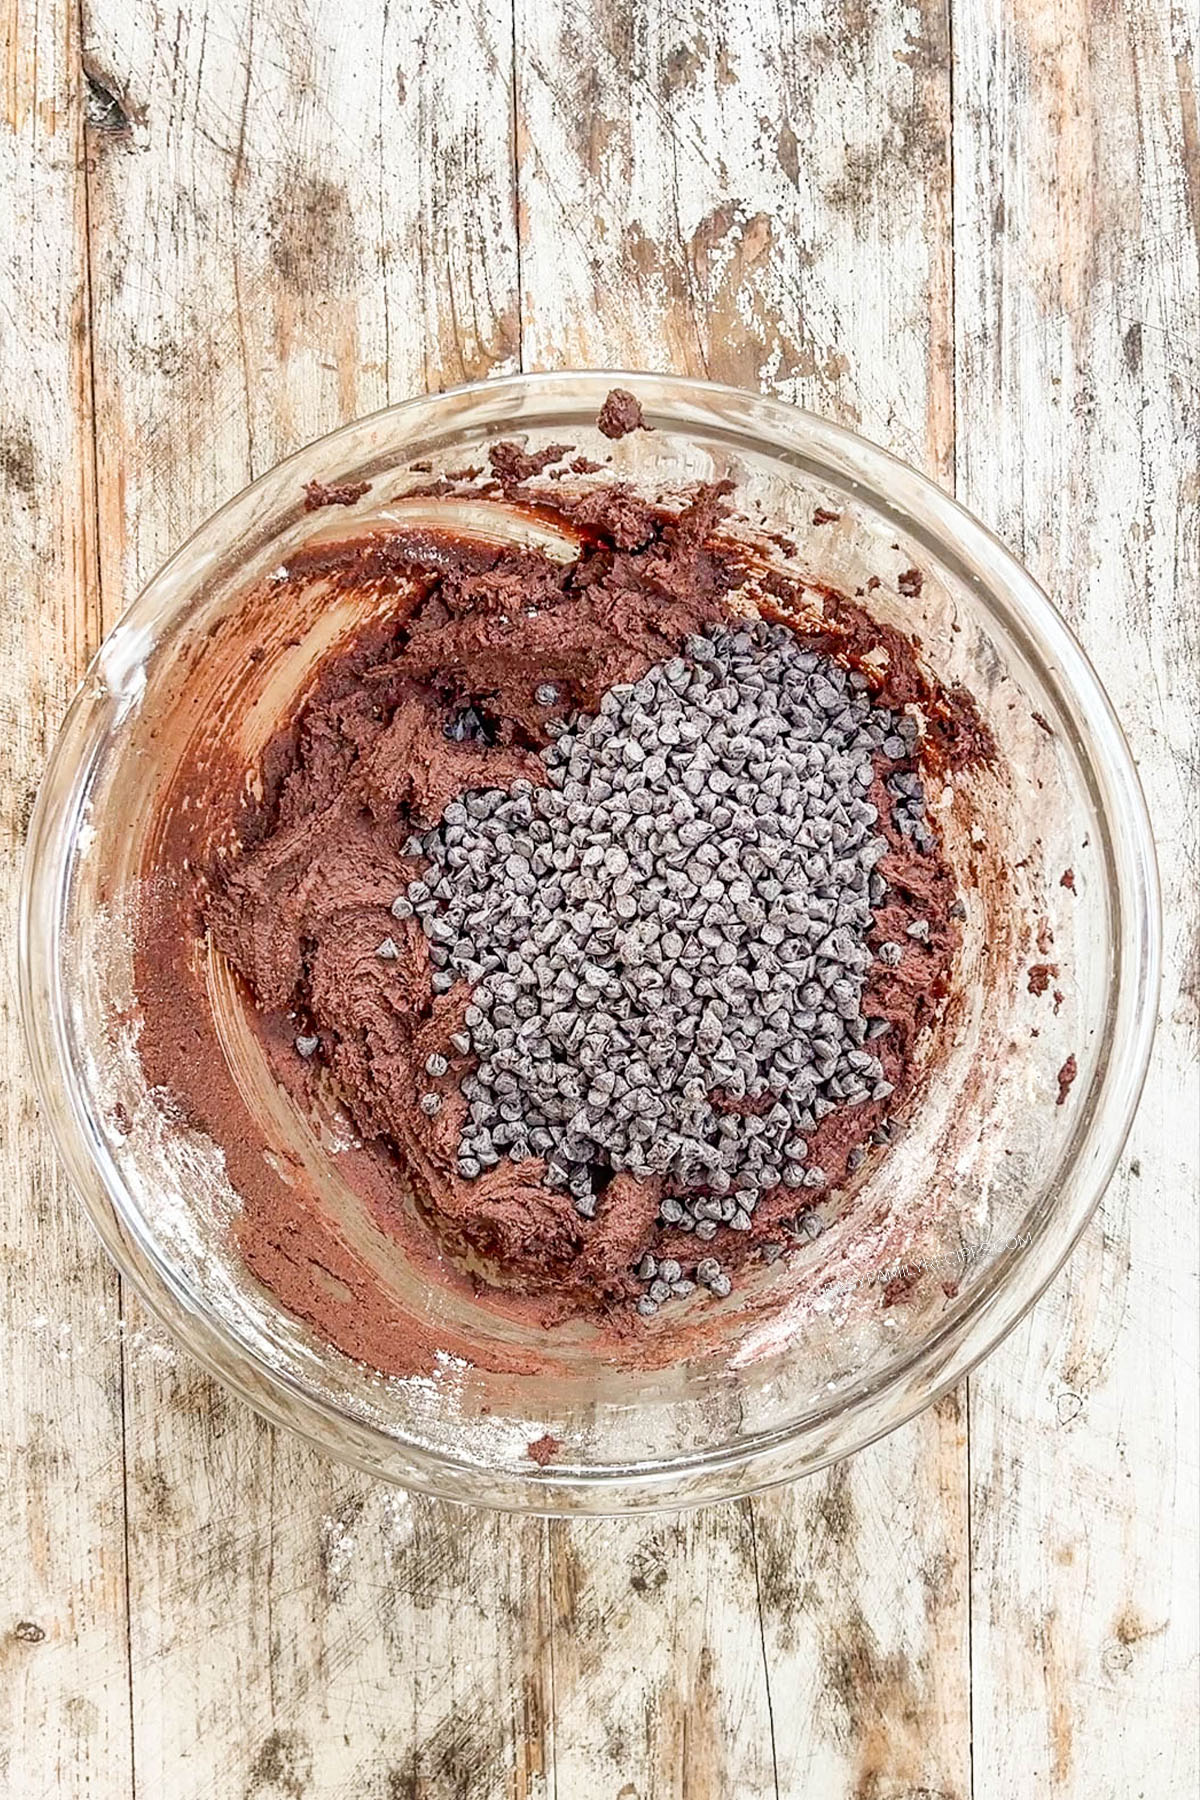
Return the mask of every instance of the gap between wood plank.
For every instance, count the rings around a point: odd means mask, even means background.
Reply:
[[[515,246],[517,319],[516,340],[518,371],[523,373],[525,369],[524,342],[524,307],[520,179],[519,106],[517,0],[510,0],[511,40],[510,87],[514,245]]]
[[[78,84],[74,102],[80,109],[80,131],[83,147],[82,166],[84,303],[86,323],[83,339],[87,368],[91,462],[90,481],[93,524],[92,560],[99,612],[99,633],[101,641],[107,632],[100,552],[99,447],[93,330],[93,284],[91,177],[91,126],[88,121],[86,98],[93,77],[88,72],[85,45],[84,0],[76,0]],[[118,1349],[122,1528],[122,1579],[124,1596],[126,1685],[128,1702],[130,1777],[130,1800],[137,1800],[137,1749],[133,1685],[133,1660],[130,1561],[130,1524],[127,1398],[126,1289],[124,1274],[117,1272]]]
[[[957,215],[959,211],[959,191],[955,177],[954,139],[955,131],[954,89],[954,0],[946,0],[946,83],[950,121],[950,343],[950,494],[959,496],[959,258],[957,254]],[[964,1475],[966,1479],[966,1676],[966,1777],[971,1800],[975,1800],[975,1585],[975,1561],[972,1554],[973,1535],[972,1502],[972,1377],[965,1375],[963,1385],[964,1437]]]
[[[767,1653],[760,1569],[753,1495],[749,1495],[745,1502],[749,1527],[756,1592],[756,1596],[771,1755],[775,1800],[780,1800],[778,1764],[769,1660]]]

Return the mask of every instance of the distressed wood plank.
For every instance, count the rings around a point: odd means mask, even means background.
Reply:
[[[966,1393],[961,1387],[892,1438],[825,1472],[808,1484],[754,1501],[765,1624],[779,1748],[780,1794],[960,1797],[970,1793],[966,1435]]]
[[[48,746],[96,637],[97,609],[80,83],[74,5],[47,0],[6,8],[5,94],[0,133],[0,385],[5,397],[0,434],[0,494],[3,522],[3,632],[0,636],[0,719],[3,723],[2,911],[5,964],[0,990],[0,1064],[4,1069],[0,1202],[0,1554],[5,1576],[0,1625],[0,1792],[28,1799],[126,1791],[130,1764],[118,1285],[59,1171],[37,1114],[18,1021],[15,972],[17,865]]]
[[[525,365],[652,365],[770,390],[853,425],[945,479],[952,469],[949,55],[945,13],[933,3],[896,21],[839,7],[704,3],[614,8],[575,0],[555,10],[518,0],[518,132]],[[641,1795],[968,1792],[966,1428],[954,1399],[849,1464],[809,1483],[681,1524],[552,1524],[557,1763],[570,1793],[598,1775]],[[683,1714],[692,1726],[735,1717],[685,1769],[680,1750],[686,1671],[706,1695]],[[664,1568],[662,1588],[647,1596],[643,1570]]]
[[[1150,1082],[1119,1174],[1063,1279],[971,1383],[975,1793],[983,1800],[1020,1792],[1059,1796],[1183,1795],[1197,1789],[1194,1695],[1197,1648],[1196,1441],[1196,960],[1192,930],[1198,822],[1197,749],[1190,684],[1200,660],[1194,597],[1200,572],[1200,403],[1196,47],[1184,9],[1161,3],[1121,9],[1061,0],[1056,6],[955,5],[958,471],[961,496],[1001,531],[1071,618],[1108,688],[1138,755],[1160,842],[1167,934],[1162,1014]]]
[[[1196,45],[1167,8],[957,6],[955,19],[958,453],[945,355],[951,342],[945,21],[932,5],[911,29],[822,6],[567,7],[561,25],[521,0],[519,85],[527,360],[668,365],[775,389],[863,429],[946,479],[1024,555],[1076,621],[1138,745],[1164,843],[1169,965],[1156,1067],[1122,1173],[1064,1281],[972,1383],[975,1788],[979,1795],[1190,1793],[1196,1779],[1189,1705],[1196,1649],[1193,1214],[1188,1176],[1197,963],[1187,939],[1196,757],[1183,680],[1199,658],[1183,597],[1196,592]],[[261,1426],[198,1374],[132,1306],[126,1324],[139,1793],[406,1796],[543,1794],[587,1791],[650,1795],[967,1792],[964,1395],[841,1468],[798,1489],[682,1520],[543,1526],[472,1517],[373,1487]],[[184,533],[251,473],[349,413],[515,359],[515,264],[507,174],[508,8],[405,7],[321,30],[299,5],[208,6],[178,25],[102,0],[87,11],[103,586],[108,618]],[[55,1178],[18,1081],[8,1101],[4,1513],[16,1621],[48,1630],[40,1642],[0,1621],[0,1792],[131,1795],[125,1667],[116,1288]],[[71,113],[74,11],[17,8],[24,48],[9,55],[3,189],[14,216],[0,357],[30,424],[0,445],[7,499],[12,831],[18,831],[45,747],[96,627],[78,112]]]
[[[784,0],[709,0],[610,7],[578,0],[553,9],[517,0],[524,349],[527,367],[579,364],[666,368],[771,391],[873,435],[921,466],[948,476],[951,465],[949,166],[949,87],[944,8],[932,0],[895,22],[874,18],[871,9]]]
[[[748,1501],[652,1521],[552,1521],[550,1525],[556,1777],[564,1797],[589,1791],[633,1797],[687,1796],[687,1800],[774,1796],[777,1792],[759,1619],[752,1515]]]
[[[91,207],[104,599],[109,618],[195,523],[252,476],[319,432],[395,398],[512,365],[517,337],[510,106],[511,14],[489,0],[457,10],[426,0],[319,15],[293,0],[224,0],[167,16],[152,5],[96,0],[87,8],[88,67],[107,100],[92,139]],[[257,1421],[181,1358],[131,1304],[127,1369],[134,1721],[138,1792],[180,1800],[243,1793],[265,1800],[314,1794],[541,1796],[549,1789],[544,1530],[537,1521],[482,1520],[389,1491],[333,1466]]]
[[[550,1793],[549,1613],[543,1524],[471,1513],[368,1481],[255,1420],[175,1351],[156,1327],[135,1333],[130,1360],[151,1359],[155,1405],[133,1420],[131,1474],[135,1721],[139,1790],[185,1798],[249,1794],[256,1800],[298,1800],[327,1795],[413,1800],[463,1794],[498,1800],[545,1800]]]
[[[215,0],[168,20],[149,4],[88,0],[85,32],[89,68],[112,99],[110,122],[93,132],[93,275],[100,433],[101,550],[105,605],[116,610],[190,530],[247,481],[319,433],[399,398],[515,366],[517,332],[509,108],[510,22],[502,0],[482,0],[456,15],[437,0],[345,11],[335,31],[319,31],[305,6],[288,0]]]

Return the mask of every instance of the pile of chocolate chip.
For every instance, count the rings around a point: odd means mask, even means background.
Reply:
[[[567,720],[543,754],[547,782],[468,793],[447,806],[437,827],[410,844],[431,866],[397,901],[398,917],[415,911],[429,941],[437,992],[465,979],[473,994],[452,1048],[475,1061],[461,1088],[469,1107],[458,1150],[459,1175],[474,1179],[503,1158],[544,1157],[548,1182],[566,1191],[586,1219],[614,1173],[663,1178],[662,1221],[707,1244],[723,1230],[748,1231],[760,1196],[774,1188],[822,1189],[826,1174],[808,1161],[808,1136],[828,1113],[891,1093],[873,1044],[888,1026],[863,1014],[863,989],[874,957],[866,939],[888,887],[877,867],[887,848],[871,796],[876,759],[906,760],[917,736],[914,720],[873,703],[865,678],[804,645],[786,626],[749,622],[688,639],[681,653],[605,693],[598,714]],[[898,827],[922,845],[933,842],[917,775],[891,778]],[[645,1267],[644,1313],[691,1279]],[[700,1279],[719,1293],[726,1278],[702,1252]],[[891,963],[899,947],[882,944],[879,957]],[[431,1113],[441,1104],[432,1091],[420,1103]]]

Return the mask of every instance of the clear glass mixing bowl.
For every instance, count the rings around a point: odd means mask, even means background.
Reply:
[[[736,390],[663,376],[587,372],[510,378],[404,403],[339,430],[293,456],[223,507],[156,576],[104,642],[63,725],[31,823],[21,929],[21,1005],[43,1105],[59,1149],[111,1256],[186,1349],[262,1414],[377,1475],[450,1498],[512,1508],[599,1512],[715,1500],[811,1471],[898,1425],[960,1379],[1015,1323],[1058,1271],[1110,1179],[1131,1120],[1149,1055],[1159,976],[1157,887],[1151,833],[1133,765],[1112,710],[1085,656],[1049,600],[985,528],[918,474],[854,435],[786,405]],[[719,1346],[648,1373],[606,1364],[575,1347],[554,1375],[500,1375],[456,1357],[422,1377],[385,1377],[329,1348],[245,1274],[231,1231],[239,1209],[220,1147],[182,1123],[169,1095],[149,1089],[139,1061],[129,921],[137,904],[147,823],[175,755],[164,722],[202,691],[226,704],[194,708],[192,732],[271,718],[318,654],[359,622],[315,604],[297,620],[290,661],[220,660],[248,591],[314,533],[351,529],[433,474],[484,461],[487,443],[517,433],[534,446],[564,439],[646,488],[733,474],[741,507],[793,537],[811,580],[852,593],[877,577],[865,603],[918,638],[928,666],[973,692],[1000,746],[1001,763],[930,796],[969,908],[941,1054],[931,1061],[926,1093],[893,1147],[788,1269],[758,1270],[727,1303]],[[595,431],[596,410],[614,383],[635,391],[653,428],[610,444]],[[348,512],[304,512],[302,486],[311,481],[370,481],[372,491]],[[1055,963],[1057,996],[1029,992],[1032,962]],[[527,1451],[547,1433],[560,1447],[544,1468]],[[1079,1072],[1060,1105],[1058,1073],[1071,1055]]]

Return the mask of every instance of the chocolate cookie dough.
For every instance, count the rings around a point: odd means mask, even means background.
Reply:
[[[634,395],[623,389],[612,389],[606,399],[597,418],[597,427],[603,435],[611,439],[618,439],[636,430],[646,429],[641,406]]]
[[[820,1229],[813,1208],[885,1149],[914,1094],[914,1041],[938,1018],[959,936],[957,895],[924,800],[923,761],[980,755],[982,738],[967,697],[933,688],[904,640],[832,594],[822,631],[805,633],[786,623],[787,582],[736,551],[721,533],[729,486],[698,486],[684,504],[653,502],[614,481],[581,492],[532,483],[572,448],[495,445],[482,495],[526,502],[577,543],[570,559],[414,526],[310,547],[303,563],[347,591],[369,584],[392,597],[387,614],[329,657],[294,717],[284,719],[200,875],[197,924],[239,979],[280,1079],[299,1098],[330,1082],[378,1171],[371,1206],[380,1229],[426,1233],[439,1262],[498,1309],[625,1332],[723,1299],[747,1262],[785,1257]],[[263,1186],[250,1193],[240,1227],[249,1265],[334,1343],[389,1368],[415,1359],[387,1348],[387,1320],[361,1321],[337,1292],[352,1285],[346,1270],[296,1286],[294,1225]],[[161,1005],[159,917],[143,944],[148,1056],[192,1116],[207,1123],[204,1084]],[[380,1198],[391,1181],[417,1212]],[[886,668],[870,655],[887,638]]]

